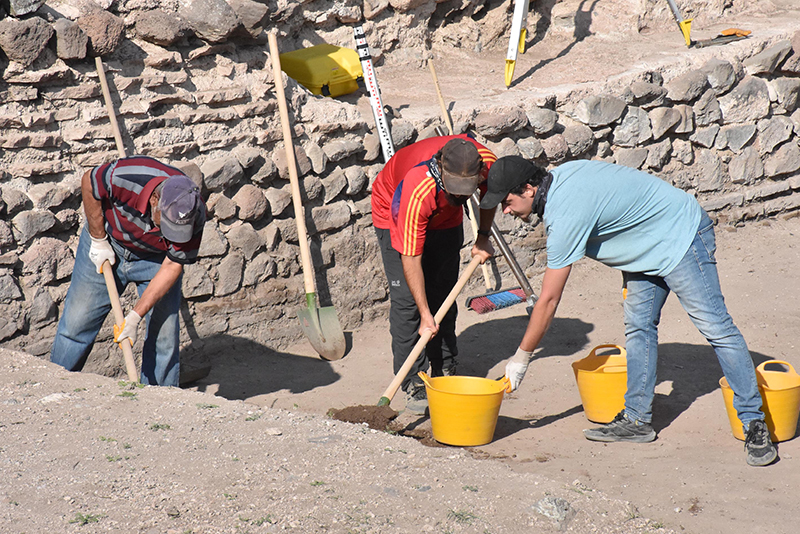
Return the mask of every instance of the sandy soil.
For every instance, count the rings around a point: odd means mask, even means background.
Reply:
[[[794,532],[794,490],[800,482],[800,442],[796,439],[779,444],[780,460],[770,467],[758,469],[746,466],[742,443],[733,437],[718,382],[722,374],[712,349],[698,333],[674,297],[670,297],[662,317],[657,392],[653,416],[659,438],[651,444],[595,444],[584,439],[581,430],[593,425],[585,417],[570,363],[586,356],[593,347],[605,343],[624,344],[619,273],[587,259],[577,263],[555,320],[520,390],[505,397],[493,443],[469,449],[474,457],[500,460],[517,473],[539,474],[567,485],[577,480],[614,498],[633,502],[645,516],[672,529],[696,533],[727,533],[737,529],[757,533]],[[256,352],[234,342],[235,350],[220,351],[209,377],[196,386],[198,390],[267,407],[322,414],[333,408],[376,403],[391,380],[388,325],[377,322],[352,333],[352,348],[340,362],[321,362],[304,342],[280,352]],[[771,359],[785,360],[800,370],[800,361],[795,346],[800,319],[796,304],[800,295],[800,276],[794,267],[800,260],[796,239],[800,232],[800,218],[775,219],[739,228],[720,228],[717,236],[719,269],[728,308],[747,340],[756,364]],[[459,300],[460,374],[496,378],[503,374],[504,362],[515,351],[528,318],[522,305],[482,315],[466,310]],[[421,436],[430,431],[430,420],[402,414],[398,420]],[[464,295],[484,292],[477,279]],[[398,410],[404,406],[400,395],[391,404]],[[541,280],[532,281],[535,291]]]
[[[741,442],[733,439],[718,384],[721,372],[713,354],[672,297],[664,310],[654,426],[660,434],[653,444],[598,444],[585,441],[580,430],[588,427],[570,364],[601,343],[622,343],[620,274],[589,261],[577,263],[556,319],[521,388],[504,399],[493,442],[479,447],[424,446],[422,441],[327,419],[328,409],[375,404],[391,380],[388,327],[381,321],[347,334],[351,346],[343,360],[322,362],[305,342],[278,352],[239,338],[208,339],[212,373],[190,389],[143,387],[88,373],[71,373],[27,354],[0,351],[0,532],[140,532],[144,533],[351,532],[549,532],[561,530],[582,533],[794,533],[795,488],[800,484],[800,442],[797,438],[779,444],[780,459],[769,468],[747,467]],[[755,362],[778,358],[800,367],[795,345],[798,321],[798,247],[800,218],[770,220],[740,228],[719,230],[717,258],[729,309],[749,342]],[[462,374],[494,378],[501,376],[505,359],[514,352],[528,317],[521,305],[480,316],[464,309],[460,298],[459,336]],[[401,413],[398,419],[408,433],[430,437],[430,420]],[[556,503],[567,503],[570,511],[560,523],[552,511]],[[483,293],[482,283],[476,279],[463,295]],[[398,395],[392,406],[401,411],[404,401]]]
[[[212,373],[188,390],[135,387],[96,375],[68,373],[36,358],[0,350],[0,532],[386,532],[547,532],[563,527],[573,532],[787,533],[796,531],[796,489],[800,483],[800,440],[780,443],[780,460],[766,469],[746,466],[741,442],[733,439],[718,384],[721,372],[713,353],[672,297],[664,310],[654,425],[660,436],[653,444],[597,444],[584,440],[581,429],[588,427],[570,364],[601,343],[624,343],[619,273],[585,260],[576,265],[556,319],[521,389],[503,401],[494,441],[471,449],[423,446],[418,441],[326,419],[328,409],[375,403],[391,380],[388,326],[383,320],[347,333],[348,352],[340,362],[323,362],[304,341],[278,352],[244,339],[225,336],[205,340]],[[717,229],[719,267],[728,307],[749,343],[755,363],[780,358],[800,369],[800,359],[794,346],[798,330],[798,217]],[[502,85],[503,52],[489,51],[465,69],[462,62],[436,59],[439,78],[447,103],[483,98],[509,100],[572,83],[600,83],[687,53],[678,35],[644,36],[624,49],[600,38],[544,43],[519,58],[516,84],[507,91]],[[496,379],[517,346],[528,318],[522,305],[480,316],[465,310],[459,298],[460,373]],[[438,115],[438,104],[427,69],[378,69],[385,101],[404,114]],[[577,514],[560,524],[533,510],[544,498],[563,497]],[[430,420],[403,414],[398,420],[406,432],[429,437]],[[748,27],[770,33],[775,21],[751,17]],[[477,276],[463,296],[484,293]],[[392,407],[403,409],[400,395]],[[492,74],[490,82],[475,73]]]

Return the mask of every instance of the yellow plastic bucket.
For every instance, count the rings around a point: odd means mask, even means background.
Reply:
[[[493,437],[503,396],[508,384],[508,379],[494,380],[479,377],[459,376],[429,377],[425,372],[418,373],[426,386],[433,436],[435,440],[441,443],[458,446],[476,446],[490,443]]]
[[[573,369],[585,414],[590,421],[598,423],[609,423],[624,407],[624,396],[627,389],[627,366],[626,351],[623,347],[613,344],[604,344],[593,348],[589,355],[582,359],[572,363]],[[598,355],[597,353],[604,349],[616,349],[618,353]]]
[[[788,362],[777,360],[770,360],[760,364],[756,369],[756,373],[759,391],[762,398],[762,410],[765,415],[765,420],[773,442],[788,441],[796,435],[798,419],[800,415],[800,376]],[[719,380],[733,435],[740,440],[745,440],[743,427],[733,406],[733,400],[734,394],[725,377]],[[779,371],[764,369],[768,365],[775,365],[783,367]]]

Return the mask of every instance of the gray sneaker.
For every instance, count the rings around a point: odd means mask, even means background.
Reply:
[[[424,415],[428,412],[428,404],[427,393],[424,385],[411,385],[405,393],[406,406],[405,410],[413,414]]]
[[[458,364],[457,359],[453,358],[446,361],[443,367],[443,376],[457,376],[457,368]]]
[[[776,446],[772,443],[766,423],[762,420],[755,420],[750,422],[749,429],[746,429],[745,450],[747,454],[746,459],[747,463],[751,466],[766,466],[773,462],[777,457],[777,451]]]
[[[656,437],[656,433],[650,424],[637,421],[635,422],[628,419],[623,410],[617,415],[613,421],[600,427],[584,430],[584,434],[586,438],[592,441],[607,442],[630,442],[641,443],[652,442]]]

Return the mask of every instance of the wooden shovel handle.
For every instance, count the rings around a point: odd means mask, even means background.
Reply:
[[[389,404],[413,365],[433,335],[430,330],[426,330],[422,335],[377,404],[380,406]],[[480,263],[480,256],[474,256],[472,260],[444,301],[437,312],[434,317],[436,323],[440,324],[444,317],[467,282],[477,267]]]
[[[102,271],[104,276],[109,297],[114,315],[115,323],[121,326],[124,321],[124,317],[119,297],[110,262],[107,259],[102,266]],[[130,382],[139,383],[139,377],[133,355],[131,343],[127,340],[123,340],[119,345],[122,350],[128,378]]]
[[[298,233],[301,260],[303,271],[305,290],[306,294],[316,293],[305,221],[305,214],[301,198],[295,156],[292,141],[292,135],[282,78],[282,72],[276,35],[270,31],[268,38],[276,96],[278,104],[291,187],[293,204]]]

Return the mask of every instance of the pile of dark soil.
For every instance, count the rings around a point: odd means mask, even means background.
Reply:
[[[350,406],[340,409],[330,409],[327,414],[332,418],[340,421],[359,424],[365,424],[370,428],[375,430],[384,431],[388,429],[389,423],[398,416],[398,412],[394,410],[389,406],[379,406],[359,405],[357,406]]]

